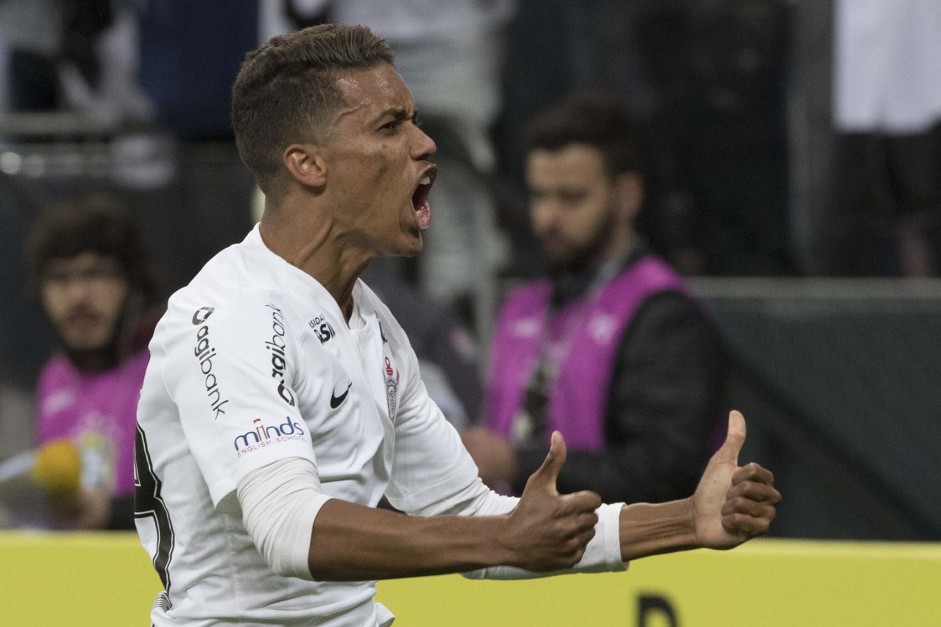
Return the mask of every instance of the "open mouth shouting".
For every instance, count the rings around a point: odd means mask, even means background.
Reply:
[[[431,208],[428,199],[430,191],[435,181],[437,169],[435,166],[430,166],[421,176],[412,197],[412,206],[416,213],[416,218],[419,229],[423,231],[429,228],[431,221]]]

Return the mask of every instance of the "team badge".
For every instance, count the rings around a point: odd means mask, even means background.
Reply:
[[[393,367],[390,357],[387,355],[384,360],[385,361],[383,370],[385,378],[385,383],[389,416],[394,421],[397,404],[397,388],[399,383],[400,377],[399,371]]]

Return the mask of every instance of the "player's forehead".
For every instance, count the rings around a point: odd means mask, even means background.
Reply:
[[[411,114],[415,108],[413,98],[404,81],[392,64],[383,63],[369,68],[355,69],[338,76],[336,84],[344,96],[344,102],[337,111],[336,119],[339,123],[350,118],[367,123],[378,120],[385,115],[406,113]]]

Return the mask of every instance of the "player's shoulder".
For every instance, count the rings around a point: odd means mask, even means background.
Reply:
[[[397,345],[408,345],[407,335],[389,308],[373,290],[363,281],[359,280],[354,291],[354,298],[358,301],[361,311],[374,313],[381,327],[384,340]]]
[[[227,294],[240,289],[267,288],[275,287],[281,283],[280,277],[286,262],[266,248],[256,226],[243,241],[225,248],[210,259],[199,271],[183,290],[193,292],[203,292],[212,294],[221,290]]]
[[[225,320],[236,321],[240,318],[254,316],[259,312],[280,311],[287,307],[288,296],[282,285],[278,261],[270,251],[259,251],[259,243],[252,240],[250,235],[246,240],[223,250],[206,263],[187,285],[175,292],[169,299],[166,312],[157,327],[155,338],[164,338],[176,329],[202,325],[211,315],[216,325]]]

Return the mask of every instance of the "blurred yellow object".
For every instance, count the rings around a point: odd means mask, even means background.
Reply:
[[[62,492],[75,492],[80,486],[82,463],[80,454],[73,442],[65,438],[59,438],[50,441],[37,451],[34,464],[30,474],[31,479],[43,488],[53,491]]]

